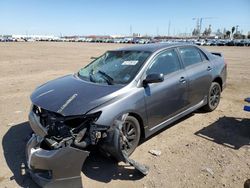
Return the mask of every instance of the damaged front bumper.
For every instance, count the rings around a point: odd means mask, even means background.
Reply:
[[[41,187],[82,187],[81,176],[81,169],[84,162],[89,155],[89,151],[86,150],[88,145],[96,145],[103,142],[103,146],[110,155],[115,154],[115,151],[119,151],[118,147],[119,139],[117,134],[110,127],[104,126],[99,126],[93,123],[93,121],[89,121],[83,118],[82,119],[80,124],[73,127],[71,127],[63,122],[70,121],[52,113],[46,116],[45,112],[34,107],[33,106],[29,115],[29,123],[34,133],[26,145],[26,155],[28,171],[33,180]],[[119,160],[123,160],[119,156]],[[115,145],[117,148],[113,149]],[[49,120],[51,118],[53,122]]]
[[[81,176],[80,174],[82,166],[85,160],[88,156],[90,152],[67,146],[59,149],[53,150],[42,149],[43,139],[35,134],[33,134],[27,144],[26,148],[27,162],[29,170],[28,170],[32,178],[39,186],[44,187],[50,188],[59,187],[82,187]]]
[[[84,162],[89,155],[89,151],[87,151],[74,145],[75,136],[68,136],[68,134],[64,133],[66,136],[58,138],[59,137],[53,137],[49,134],[50,128],[48,128],[53,126],[52,122],[47,123],[51,125],[46,126],[42,123],[41,119],[44,115],[36,113],[33,108],[29,114],[29,123],[34,133],[28,142],[26,146],[26,157],[28,169],[29,174],[32,178],[39,186],[49,188],[59,187],[74,187],[78,188],[82,187],[81,174],[81,169]],[[80,141],[82,142],[76,143],[80,146],[87,147],[85,141]],[[62,125],[53,125],[62,131],[63,129]],[[78,139],[82,139],[84,137],[84,133],[83,135]]]
[[[148,174],[148,168],[128,158],[127,153],[122,149],[126,140],[121,130],[126,116],[124,116],[119,120],[115,120],[114,125],[106,126],[96,125],[94,122],[99,113],[84,117],[63,117],[57,114],[43,110],[39,110],[37,107],[33,107],[29,115],[29,119],[30,125],[34,133],[28,142],[26,148],[26,153],[28,168],[28,170],[33,180],[42,187],[82,187],[81,176],[81,169],[84,162],[89,155],[89,151],[86,150],[89,145],[96,145],[105,152],[105,153],[114,157],[118,160],[132,165],[144,175]]]

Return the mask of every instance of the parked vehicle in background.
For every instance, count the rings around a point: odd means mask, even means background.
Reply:
[[[224,40],[218,40],[217,42],[217,46],[225,46],[226,45],[226,41]]]
[[[235,46],[245,46],[245,44],[244,40],[235,40]]]
[[[244,110],[250,112],[250,106],[248,105],[245,105],[244,108]],[[248,103],[249,104],[250,104],[250,97],[249,97],[244,100],[244,101]]]
[[[20,42],[24,41],[29,42],[39,41],[48,42],[82,42],[103,43],[121,43],[138,44],[159,43],[177,43],[175,42],[190,44],[195,44],[201,46],[205,45],[208,46],[250,46],[250,40],[248,39],[232,39],[234,40],[226,39],[216,39],[194,38],[171,38],[165,37],[167,38],[156,36],[158,37],[150,37],[146,36],[138,37],[126,36],[122,37],[114,38],[110,36],[105,37],[103,36],[92,36],[86,37],[78,36],[80,37],[75,36],[69,37],[55,37],[51,36],[47,37],[46,36],[42,37],[36,37],[24,36],[21,38],[13,38],[11,34],[7,36],[0,36],[0,42]]]
[[[233,40],[231,40],[227,42],[226,45],[229,46],[235,46],[235,41]]]
[[[201,39],[197,41],[196,40],[195,44],[198,45],[202,46],[205,45],[206,41],[203,39]]]

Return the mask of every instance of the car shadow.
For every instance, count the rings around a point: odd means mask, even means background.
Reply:
[[[236,150],[246,145],[250,145],[250,119],[245,118],[241,118],[229,117],[223,116],[225,117],[220,118],[215,122],[208,126],[196,132],[195,135],[211,141],[229,148],[236,149]]]
[[[28,122],[24,122],[19,124],[18,124],[11,127],[4,136],[2,142],[4,156],[8,166],[14,175],[9,180],[15,180],[17,184],[21,187],[30,188],[37,188],[39,187],[31,178],[25,169],[27,169],[26,164],[25,150],[26,144],[30,137],[32,133],[31,129]],[[86,176],[97,181],[105,182],[109,182],[114,179],[129,180],[136,180],[144,177],[137,171],[129,165],[123,164],[118,164],[114,159],[106,157],[99,152],[92,150],[90,155],[85,162],[83,166],[82,171]]]
[[[98,151],[95,151],[90,153],[90,155],[85,162],[83,166],[82,171],[87,177],[96,181],[107,183],[111,181],[112,180],[118,180],[116,179],[123,180],[138,180],[144,177],[141,173],[129,165],[122,162],[118,163],[117,162],[116,160],[109,157],[105,157],[102,153]]]
[[[25,148],[26,144],[32,133],[32,131],[27,121],[22,123],[18,124],[11,127],[4,136],[2,140],[2,145],[5,159],[9,168],[12,171],[13,175],[10,179],[11,180],[15,180],[17,184],[21,187],[30,188],[36,188],[38,187],[32,180],[26,171],[26,165]]]
[[[152,138],[163,132],[168,129],[174,126],[187,119],[193,116],[193,114],[194,116],[196,112],[192,112],[194,113],[191,113],[183,117],[178,120],[177,120],[174,122],[161,129],[155,133],[146,138],[141,139],[139,145],[140,145],[146,142]]]
[[[82,171],[88,178],[98,181],[106,183],[111,182],[109,181],[117,179],[124,180],[135,180],[142,179],[144,176],[136,170],[129,165],[123,164],[125,165],[121,165],[111,158],[105,157],[99,152],[95,151],[90,153],[90,155],[85,162]],[[189,118],[195,114],[193,113],[187,115],[173,123],[158,131],[149,137],[145,139],[141,139],[139,145],[143,144],[149,140],[153,137],[168,129],[184,120]]]

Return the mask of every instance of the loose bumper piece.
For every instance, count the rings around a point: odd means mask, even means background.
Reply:
[[[40,147],[41,141],[42,139],[34,134],[33,135],[27,144],[26,148],[27,160],[28,165],[30,174],[32,178],[39,186],[49,188],[66,187],[77,188],[82,187],[81,176],[80,174],[82,166],[85,160],[88,156],[90,152],[86,151],[77,149],[70,146],[63,147],[59,149],[53,150],[47,150]]]

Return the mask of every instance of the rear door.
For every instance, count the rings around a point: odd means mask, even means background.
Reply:
[[[212,72],[213,66],[204,53],[199,49],[193,46],[189,46],[185,47],[180,47],[179,49],[179,53],[181,58],[187,74],[188,84],[188,106],[192,106],[197,104],[203,101],[207,96],[209,89],[210,86],[212,82]]]
[[[149,84],[145,87],[145,98],[146,108],[148,119],[149,129],[153,130],[155,126],[163,122],[169,118],[183,110],[187,102],[187,83],[185,79],[186,76],[185,71],[181,65],[178,55],[175,49],[169,49],[171,50],[166,50],[160,53],[153,59],[146,72],[146,76],[147,75],[155,73],[160,74],[164,74],[164,81],[159,83],[155,83]]]

